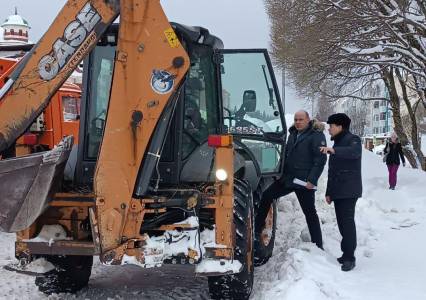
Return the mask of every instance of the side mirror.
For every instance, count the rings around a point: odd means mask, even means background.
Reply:
[[[252,90],[246,90],[245,92],[244,90],[243,101],[243,105],[245,112],[255,112],[256,110],[257,103],[256,92]]]

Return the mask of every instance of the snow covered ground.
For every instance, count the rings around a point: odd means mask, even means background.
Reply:
[[[322,223],[325,251],[320,251],[310,243],[305,220],[295,197],[291,195],[280,200],[278,230],[274,255],[266,265],[256,269],[254,289],[252,299],[288,299],[333,299],[385,300],[402,299],[418,300],[426,299],[426,261],[424,257],[426,250],[426,173],[408,168],[400,168],[398,188],[394,191],[387,190],[387,170],[380,157],[368,151],[363,152],[363,170],[364,197],[358,201],[356,216],[358,235],[357,268],[351,272],[343,273],[335,258],[340,255],[340,236],[338,232],[333,206],[329,206],[323,201],[325,188],[326,169],[319,185],[317,206]],[[208,299],[207,284],[205,278],[194,278],[193,269],[175,266],[146,270],[134,266],[118,267],[105,267],[96,262],[88,288],[75,295],[55,295],[47,297],[37,291],[33,283],[34,278],[13,273],[0,269],[0,299],[157,299]],[[0,234],[0,267],[13,261],[13,244],[14,236],[9,234]]]
[[[400,168],[398,185],[395,191],[388,190],[386,165],[382,163],[380,157],[368,151],[363,151],[363,173],[364,197],[358,201],[356,215],[358,235],[357,266],[352,272],[342,272],[335,258],[341,255],[340,248],[340,239],[333,207],[326,204],[324,200],[325,184],[325,172],[322,178],[317,196],[317,207],[322,224],[325,252],[306,242],[309,238],[303,214],[300,210],[295,195],[281,199],[279,206],[279,231],[276,242],[274,255],[268,264],[257,269],[253,299],[357,299],[370,300],[385,299],[389,300],[414,299],[418,300],[426,299],[426,261],[424,257],[426,250],[426,173],[408,168]]]

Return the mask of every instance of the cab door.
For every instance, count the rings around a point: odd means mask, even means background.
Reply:
[[[220,75],[223,131],[233,135],[235,140],[244,148],[250,151],[259,172],[263,176],[280,174],[283,162],[286,134],[286,127],[283,107],[269,55],[266,49],[253,49],[249,50],[219,50],[220,64]]]

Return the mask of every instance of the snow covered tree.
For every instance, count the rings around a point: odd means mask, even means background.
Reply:
[[[351,98],[364,101],[371,100],[383,100],[390,101],[396,131],[404,147],[404,151],[412,166],[426,168],[418,137],[416,111],[418,107],[426,107],[425,95],[426,87],[426,2],[422,0],[322,0],[303,1],[291,0],[264,0],[272,23],[272,47],[274,57],[278,65],[285,65],[299,92],[306,95],[321,94],[331,99]],[[389,92],[389,99],[371,92],[379,82],[384,82]],[[411,126],[409,132],[404,128],[400,111],[402,103],[406,106]],[[416,100],[409,99],[404,91],[408,84],[408,78],[413,84],[409,87],[415,90]]]
[[[320,95],[317,100],[316,107],[315,118],[323,122],[326,122],[328,117],[329,116],[334,113],[334,111],[333,102],[329,102],[331,101],[326,97],[324,95]]]

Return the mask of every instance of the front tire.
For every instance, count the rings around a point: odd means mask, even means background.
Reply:
[[[57,268],[45,276],[36,277],[35,283],[40,291],[48,295],[55,293],[57,294],[62,293],[75,293],[87,286],[90,278],[92,265],[93,265],[93,256],[47,256],[46,259],[54,265]]]
[[[250,186],[244,182],[235,179],[234,184],[234,218],[235,234],[236,238],[235,257],[241,263],[243,267],[241,272],[236,274],[219,276],[213,276],[208,278],[210,296],[214,299],[249,299],[253,287],[254,275],[254,255],[253,242],[254,238],[253,219],[253,195]]]
[[[275,199],[272,203],[265,221],[265,226],[259,232],[255,232],[254,253],[254,263],[256,267],[261,266],[267,263],[272,256],[273,252],[276,234],[277,214],[277,202]]]

